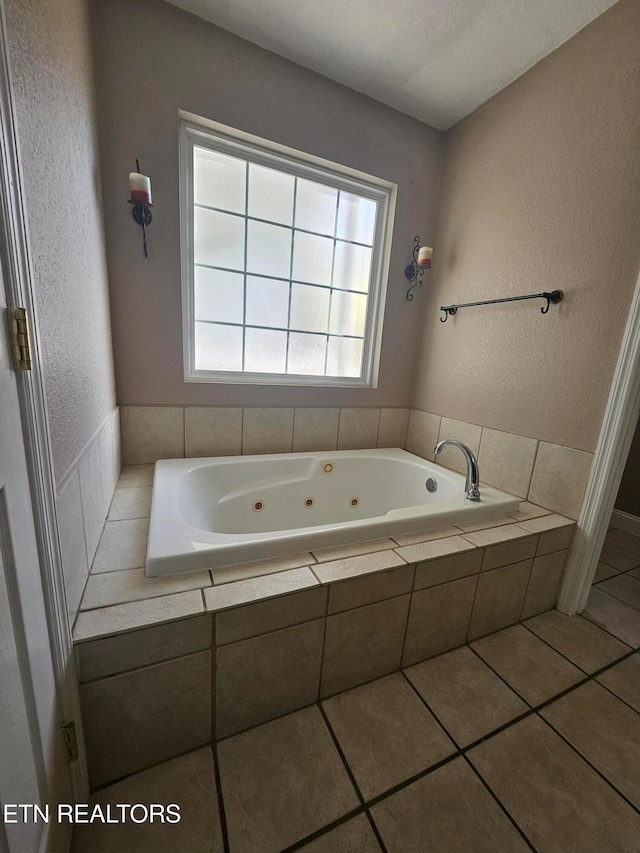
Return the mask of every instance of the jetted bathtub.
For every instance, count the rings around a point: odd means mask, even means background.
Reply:
[[[155,469],[146,568],[147,576],[162,576],[254,561],[320,548],[433,529],[460,522],[478,521],[518,510],[520,499],[482,484],[480,503],[465,501],[465,477],[400,449],[378,449],[191,459],[158,460]]]

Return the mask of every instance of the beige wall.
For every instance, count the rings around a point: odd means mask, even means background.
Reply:
[[[449,132],[440,190],[432,285],[429,289],[413,404],[425,411],[588,451],[594,451],[640,260],[640,4],[635,0],[620,2]],[[441,325],[439,305],[557,289],[565,291],[565,301],[542,317],[537,302],[469,309]]]
[[[108,288],[101,207],[93,65],[88,11],[85,0],[6,0],[13,81],[39,323],[56,480],[60,484],[90,440],[114,409],[115,401],[109,315]]]
[[[98,74],[105,205],[118,402],[131,405],[330,406],[407,406],[411,392],[413,365],[420,332],[422,300],[407,303],[403,268],[411,257],[413,234],[420,233],[427,242],[432,237],[442,133],[158,0],[94,0],[94,39]],[[315,389],[192,383],[183,382],[178,199],[178,111],[182,109],[398,183],[399,190],[378,390]],[[148,233],[150,258],[143,258],[140,231],[129,214],[127,177],[138,159],[153,181],[154,219]]]
[[[640,518],[640,422],[637,427],[627,461],[616,501],[615,508]]]

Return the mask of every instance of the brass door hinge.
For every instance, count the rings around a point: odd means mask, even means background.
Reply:
[[[61,727],[62,732],[67,750],[70,763],[71,762],[75,762],[78,758],[78,750],[75,725],[74,720]]]
[[[22,308],[10,308],[8,311],[10,334],[10,345],[14,370],[19,371],[32,369],[32,358],[28,319],[26,309]]]

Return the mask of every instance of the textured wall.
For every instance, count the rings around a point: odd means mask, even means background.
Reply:
[[[432,238],[442,133],[158,0],[94,0],[94,30],[100,111],[102,162],[118,401],[123,404],[297,406],[404,406],[409,400],[423,301],[406,302],[403,269],[411,255],[413,235],[419,232],[427,242]],[[180,274],[178,182],[178,109],[185,110],[398,183],[399,188],[378,390],[293,388],[183,382]],[[137,157],[153,181],[154,219],[149,231],[150,258],[143,258],[140,229],[132,220],[128,206],[128,177]]]
[[[588,451],[595,448],[640,259],[640,5],[637,0],[621,1],[448,133],[439,198],[438,224],[434,246],[433,286],[429,288],[413,404],[422,410]],[[438,307],[445,304],[557,289],[565,291],[565,301],[542,317],[537,302],[470,309],[441,325]]]
[[[640,422],[636,430],[626,465],[616,501],[615,508],[640,518]]]
[[[115,404],[109,316],[108,290],[101,208],[93,66],[88,10],[84,0],[6,0],[12,71],[41,341],[56,478],[59,483]]]

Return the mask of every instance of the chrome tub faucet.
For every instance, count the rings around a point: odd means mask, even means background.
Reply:
[[[456,440],[448,440],[439,441],[434,450],[436,456],[448,445],[452,445],[460,449],[465,456],[467,467],[465,488],[466,494],[466,500],[474,502],[481,501],[479,487],[479,473],[477,459],[471,450],[464,444]]]

